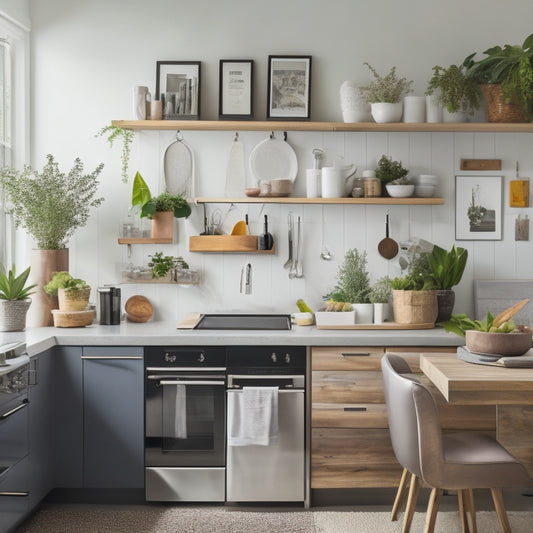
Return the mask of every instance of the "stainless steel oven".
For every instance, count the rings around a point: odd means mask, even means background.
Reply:
[[[215,347],[206,348],[188,347],[150,347],[145,350],[145,486],[147,501],[225,501],[225,421],[226,401],[225,397],[226,355],[225,347]]]

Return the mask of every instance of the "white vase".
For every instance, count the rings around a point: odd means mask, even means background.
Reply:
[[[374,304],[368,303],[356,303],[352,305],[355,311],[355,324],[373,324]]]
[[[444,108],[443,111],[443,122],[448,123],[461,123],[466,122],[466,113],[463,111],[459,111],[451,113]]]
[[[374,303],[374,324],[381,324],[388,320],[389,316],[389,303]]]
[[[405,96],[403,102],[403,122],[408,123],[424,123],[426,120],[426,98],[423,96]]]
[[[343,117],[344,122],[367,122],[371,120],[370,105],[367,101],[360,87],[351,81],[344,81],[340,89],[340,100]]]
[[[373,118],[376,123],[383,123],[400,122],[402,117],[403,105],[402,101],[397,103],[371,103],[371,113]]]
[[[439,94],[435,93],[431,95],[426,95],[426,121],[429,123],[439,123],[443,122],[443,110],[442,106],[439,101]]]

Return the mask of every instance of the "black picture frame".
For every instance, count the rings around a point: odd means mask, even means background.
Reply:
[[[267,119],[300,120],[310,120],[311,84],[311,72],[312,56],[268,55],[268,84]]]
[[[253,96],[254,64],[253,60],[245,59],[221,59],[219,63],[219,119],[226,120],[251,120],[253,117]]]
[[[200,116],[201,61],[156,61],[156,98],[160,99],[162,103],[163,120],[198,120]]]

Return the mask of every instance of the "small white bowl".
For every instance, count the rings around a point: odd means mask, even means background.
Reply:
[[[402,185],[386,184],[386,189],[390,197],[411,197],[413,194],[415,186],[414,184]]]
[[[420,197],[426,198],[433,197],[435,193],[436,188],[435,185],[416,185],[415,188],[415,196]]]

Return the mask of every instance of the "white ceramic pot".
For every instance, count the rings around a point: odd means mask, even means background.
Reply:
[[[389,303],[374,303],[374,324],[381,324],[385,322],[389,317]]]
[[[361,88],[351,81],[346,81],[341,85],[340,92],[340,96],[341,108],[344,122],[366,122],[371,120],[370,105],[366,100],[366,99]]]
[[[372,324],[374,319],[374,304],[370,303],[357,303],[352,305],[355,311],[355,324]]]
[[[461,123],[466,122],[466,113],[462,111],[460,111],[452,113],[448,111],[444,108],[442,112],[443,114],[443,122],[448,123]]]
[[[386,184],[386,190],[390,197],[398,197],[396,198],[410,197],[412,196],[415,188],[414,184],[399,185],[391,184]]]
[[[426,121],[429,123],[441,123],[443,120],[443,110],[442,106],[439,101],[439,93],[434,93],[431,95],[426,95]]]
[[[397,103],[371,103],[371,113],[373,118],[376,123],[383,123],[400,122],[402,117],[403,105],[402,101]]]
[[[345,197],[347,194],[347,181],[356,171],[355,165],[351,164],[351,165],[328,167],[323,167],[321,170],[321,193],[323,198],[334,198]]]
[[[403,122],[408,123],[424,123],[426,120],[426,100],[425,96],[405,96],[403,103]]]

